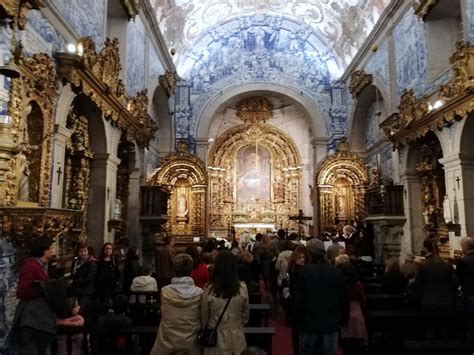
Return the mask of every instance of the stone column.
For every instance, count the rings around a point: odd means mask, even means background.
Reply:
[[[205,164],[206,167],[207,165],[208,147],[209,143],[208,138],[196,138],[196,154]]]
[[[327,146],[329,139],[326,137],[315,137],[310,141],[313,146],[313,164],[314,168],[313,173],[313,191],[312,195],[313,203],[313,216],[314,226],[313,228],[315,237],[318,237],[321,233],[318,219],[319,217],[319,203],[318,188],[316,179],[319,172],[319,164],[323,159],[327,157]]]
[[[450,201],[451,213],[453,217],[453,222],[461,225],[461,236],[470,236],[474,235],[474,216],[472,212],[474,209],[474,186],[472,182],[474,178],[474,154],[455,154],[439,159],[439,161],[443,165],[445,172],[445,181],[446,193]],[[459,238],[450,236],[451,254],[455,248],[460,250],[459,242]]]
[[[404,237],[402,240],[402,255],[405,256],[408,254],[417,254],[421,250],[424,237],[424,229],[422,217],[421,194],[421,185],[419,177],[415,174],[404,173],[400,175],[400,184],[404,186],[404,211],[407,221],[404,226]]]
[[[65,160],[66,148],[66,144],[72,133],[70,130],[60,125],[56,124],[54,128],[54,159],[52,184],[51,193],[51,207],[56,208],[63,208],[63,196],[64,184],[65,168],[66,164]]]
[[[91,170],[89,202],[87,221],[88,235],[90,244],[98,251],[105,242],[114,243],[114,232],[108,230],[107,223],[111,218],[115,202],[117,174],[120,159],[113,155],[109,154],[95,154],[91,164]]]
[[[141,246],[142,242],[140,226],[139,220],[140,210],[140,170],[136,169],[131,172],[130,176],[129,185],[129,195],[127,207],[127,236],[130,242],[130,246],[137,246],[141,250]]]

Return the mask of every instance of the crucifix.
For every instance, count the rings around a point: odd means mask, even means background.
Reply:
[[[60,180],[62,172],[62,168],[61,167],[60,162],[58,162],[58,168],[56,172],[57,174],[57,185],[60,185]]]
[[[459,191],[460,187],[460,183],[459,185],[461,179],[458,177],[460,176],[457,176],[455,181],[457,182],[457,188]]]
[[[110,194],[110,189],[108,186],[106,191],[107,193],[107,200],[109,200]]]
[[[308,216],[304,216],[303,212],[300,208],[299,211],[298,215],[290,216],[289,215],[289,220],[296,221],[298,222],[298,233],[300,237],[302,236],[304,221],[312,220],[312,217]]]

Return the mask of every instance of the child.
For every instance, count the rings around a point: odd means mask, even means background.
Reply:
[[[79,314],[80,308],[77,297],[71,297],[66,300],[66,305],[64,311],[59,314],[57,319],[56,324],[61,326],[76,327],[82,327],[84,324],[84,318]],[[83,335],[81,334],[75,334],[71,336],[72,348],[72,355],[83,355],[82,347]],[[57,340],[57,355],[67,355],[67,335],[58,335]]]

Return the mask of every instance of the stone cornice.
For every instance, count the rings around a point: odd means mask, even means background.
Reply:
[[[438,3],[438,0],[415,0],[413,4],[414,10],[416,15],[422,19],[425,20],[426,17],[434,6]]]

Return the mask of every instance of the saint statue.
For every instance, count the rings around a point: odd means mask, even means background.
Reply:
[[[18,200],[25,201],[29,201],[29,175],[30,177],[29,163],[25,154],[23,151],[22,151],[15,156],[17,165],[18,183]]]
[[[188,206],[186,198],[184,193],[181,193],[177,198],[177,217],[183,218],[187,216],[188,214]]]
[[[450,203],[449,199],[447,195],[444,196],[443,205],[443,211],[445,222],[448,224],[453,222],[453,219],[451,211]]]

